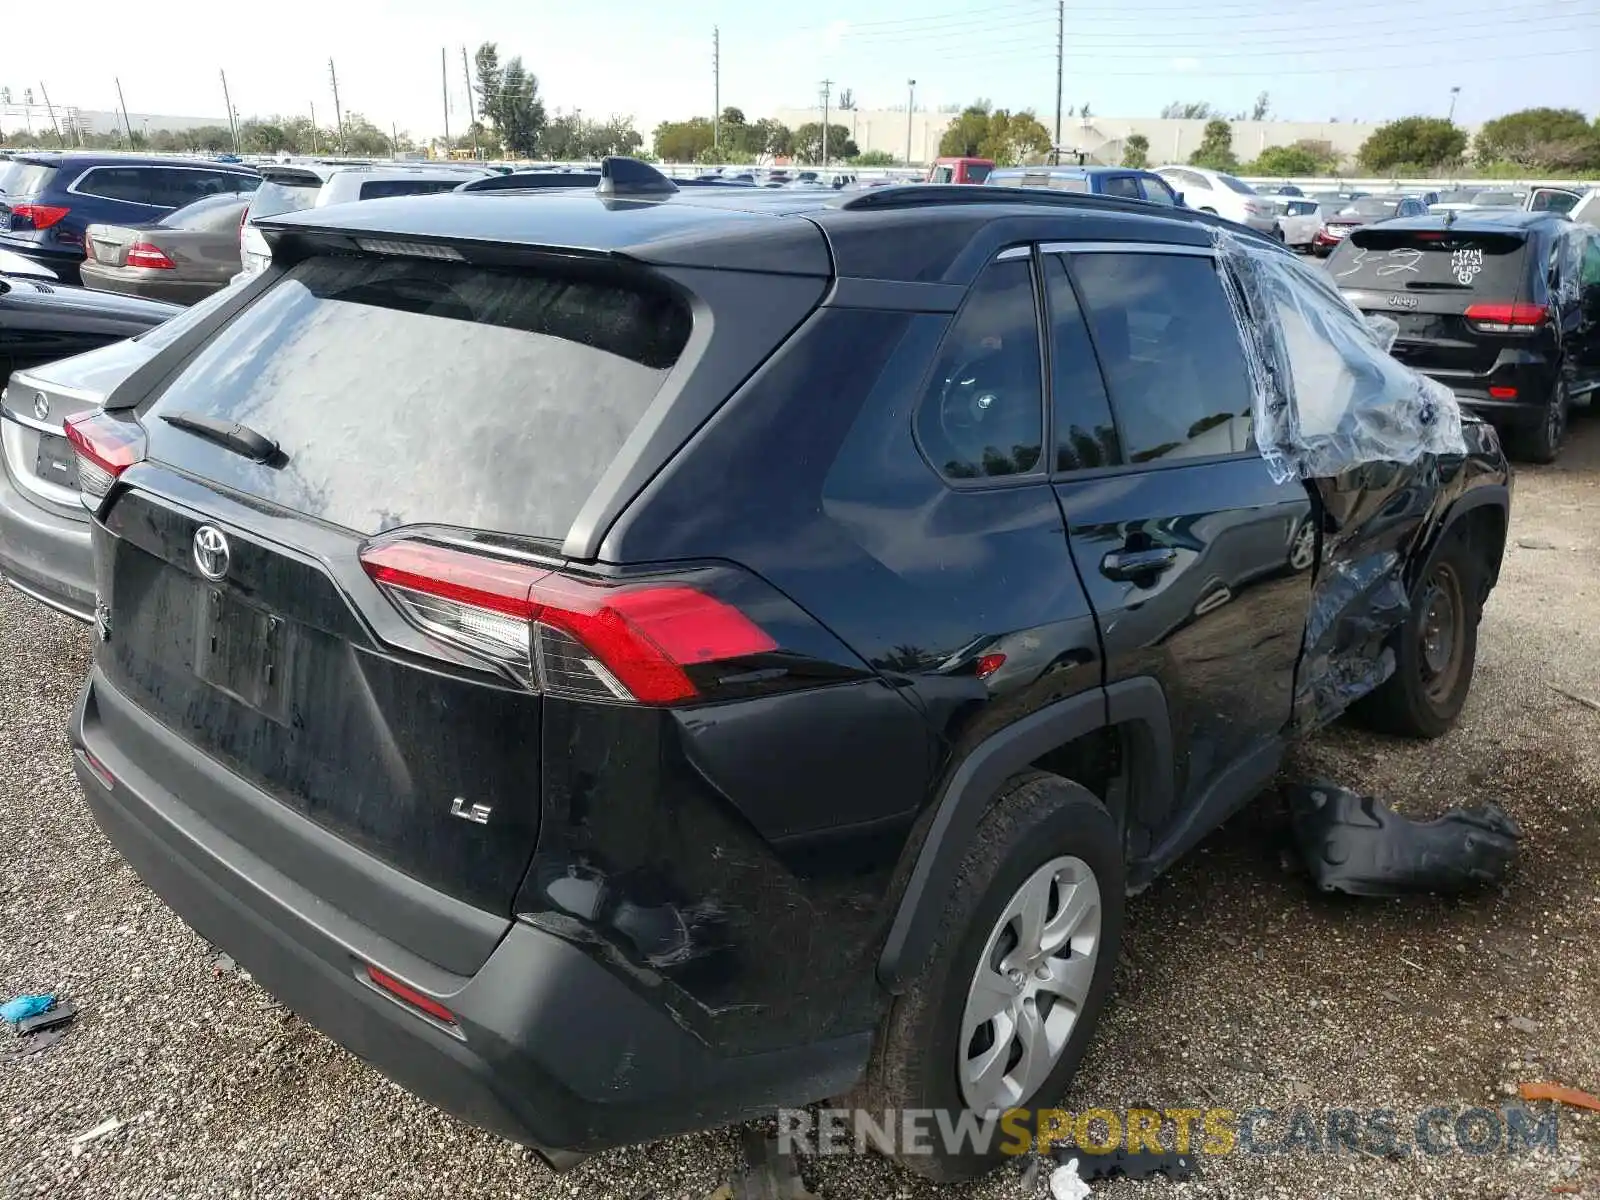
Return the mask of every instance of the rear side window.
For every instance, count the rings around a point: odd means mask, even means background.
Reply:
[[[1074,256],[1072,266],[1107,381],[1127,462],[1137,463],[1228,454],[1248,449],[1251,394],[1238,327],[1222,290],[1215,265],[1209,257],[1168,254],[1088,253]]]
[[[1508,301],[1522,299],[1526,240],[1523,234],[1385,230],[1380,227],[1357,231],[1334,251],[1326,269],[1338,287],[1383,291],[1458,291]]]
[[[1040,467],[1043,436],[1043,395],[1039,333],[1031,267],[1026,258],[991,264],[975,284],[941,347],[935,368],[916,415],[918,439],[931,462],[949,479],[993,478],[1029,473]]]
[[[57,171],[55,167],[18,160],[0,164],[0,195],[14,199],[20,197],[34,196],[46,190],[54,179]]]
[[[176,208],[187,206],[197,200],[219,195],[230,195],[253,190],[260,182],[253,178],[236,174],[195,168],[174,168],[156,170],[157,203]]]
[[[248,494],[365,534],[424,521],[559,540],[662,386],[688,338],[691,321],[685,304],[666,293],[570,277],[428,261],[319,258],[302,262],[195,354],[146,415],[153,456]],[[240,422],[277,441],[286,458],[281,467],[260,466],[150,418],[178,410]]]
[[[158,194],[162,191],[160,177],[164,172],[158,168],[122,167],[98,167],[88,171],[76,181],[71,190],[90,196],[156,207],[168,206]]]
[[[1140,198],[1138,180],[1131,176],[1113,176],[1103,180],[1102,194],[1110,196],[1136,199]]]
[[[1061,255],[1048,255],[1045,260],[1045,281],[1051,328],[1053,422],[1057,471],[1072,471],[1117,465],[1121,460],[1119,443],[1104,384],[1089,333]]]
[[[398,179],[368,181],[361,184],[358,195],[361,200],[407,195],[430,194],[454,190],[463,181],[459,179]]]
[[[986,164],[976,164],[968,163],[966,167],[966,178],[969,183],[980,184],[985,182],[993,168]]]
[[[1218,178],[1229,190],[1242,194],[1253,195],[1257,194],[1254,188],[1233,176],[1219,173]]]

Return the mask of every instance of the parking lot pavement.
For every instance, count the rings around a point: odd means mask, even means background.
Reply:
[[[1476,683],[1459,728],[1436,744],[1405,744],[1338,727],[1299,752],[1295,769],[1382,794],[1412,816],[1487,797],[1501,801],[1526,830],[1521,864],[1505,888],[1473,899],[1344,902],[1317,897],[1284,863],[1286,827],[1277,797],[1263,799],[1130,905],[1128,942],[1113,1007],[1067,1104],[1074,1108],[1126,1106],[1396,1110],[1401,1126],[1430,1106],[1500,1105],[1517,1082],[1547,1078],[1600,1093],[1600,714],[1575,697],[1600,699],[1600,418],[1580,418],[1559,465],[1519,471],[1505,571],[1482,624]],[[714,1190],[738,1160],[734,1134],[711,1133],[608,1154],[557,1177],[527,1153],[430,1110],[298,1021],[247,978],[213,964],[212,951],[145,889],[93,826],[76,793],[63,730],[89,651],[85,630],[0,589],[0,991],[63,990],[84,1009],[68,1037],[42,1053],[0,1066],[0,1195],[168,1197],[548,1197],[698,1199]],[[1193,1183],[1100,1184],[1096,1196],[1549,1197],[1557,1187],[1600,1196],[1600,1115],[1563,1112],[1557,1152],[1525,1157],[1239,1154],[1204,1160]],[[818,1159],[806,1167],[809,1184],[823,1196],[878,1198],[937,1194],[878,1159]],[[1011,1167],[955,1195],[1004,1198],[1043,1194]],[[111,1117],[128,1123],[73,1157],[68,1141]]]

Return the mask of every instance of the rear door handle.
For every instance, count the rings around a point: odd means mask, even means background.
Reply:
[[[1136,582],[1161,573],[1169,569],[1177,562],[1177,551],[1170,547],[1155,547],[1146,549],[1124,550],[1108,553],[1102,558],[1101,573],[1112,580]]]

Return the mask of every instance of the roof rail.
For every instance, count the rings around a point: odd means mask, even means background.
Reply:
[[[608,198],[640,198],[659,197],[674,194],[679,190],[675,183],[650,164],[628,156],[607,156],[602,160],[600,170],[601,178],[596,188],[596,195]]]
[[[872,210],[926,206],[972,204],[1023,204],[1135,212],[1153,215],[1190,214],[1195,210],[1159,208],[1145,201],[1078,192],[997,185],[925,184],[912,183],[884,187],[853,194],[836,205],[843,210]]]

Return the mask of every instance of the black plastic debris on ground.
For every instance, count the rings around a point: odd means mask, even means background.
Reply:
[[[776,1137],[767,1136],[757,1127],[748,1127],[741,1132],[741,1143],[746,1163],[744,1171],[733,1181],[731,1192],[732,1200],[816,1200],[815,1194],[807,1188],[801,1177],[798,1164],[793,1155],[780,1152]]]
[[[1175,1152],[1133,1152],[1120,1148],[1103,1153],[1089,1153],[1076,1146],[1055,1145],[1050,1151],[1058,1162],[1065,1165],[1076,1159],[1078,1176],[1086,1182],[1121,1177],[1137,1180],[1146,1180],[1157,1174],[1163,1175],[1173,1182],[1183,1182],[1192,1178],[1197,1168],[1194,1155]]]
[[[1430,822],[1414,822],[1394,812],[1375,797],[1362,796],[1322,781],[1289,788],[1288,795],[1293,835],[1318,889],[1358,896],[1394,896],[1414,892],[1457,893],[1500,883],[1514,860],[1522,831],[1513,819],[1493,802],[1455,808]]]

